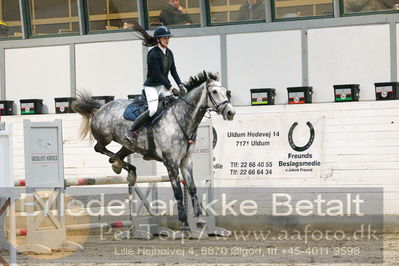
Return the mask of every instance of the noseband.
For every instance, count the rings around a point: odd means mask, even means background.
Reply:
[[[230,102],[229,99],[226,100],[222,102],[218,103],[216,103],[216,102],[212,96],[212,95],[209,89],[211,87],[217,87],[222,88],[222,86],[218,86],[212,85],[214,86],[208,86],[207,84],[207,94],[212,103],[216,110],[214,111],[218,114],[220,114],[224,112],[227,106]],[[224,106],[222,110],[223,111],[219,111],[219,107],[222,105],[224,105]]]

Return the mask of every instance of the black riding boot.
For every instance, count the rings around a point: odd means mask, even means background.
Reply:
[[[138,135],[137,130],[148,120],[149,116],[149,109],[138,116],[137,118],[133,123],[126,134],[125,135],[126,138],[130,140],[131,140],[138,137]]]

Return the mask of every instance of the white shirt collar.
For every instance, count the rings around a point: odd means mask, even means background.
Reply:
[[[158,46],[162,51],[166,56],[166,48],[165,48],[158,44]]]

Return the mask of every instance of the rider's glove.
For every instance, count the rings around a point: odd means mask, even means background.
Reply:
[[[173,87],[172,86],[171,91],[174,96],[179,96],[180,95],[180,91],[177,89]]]

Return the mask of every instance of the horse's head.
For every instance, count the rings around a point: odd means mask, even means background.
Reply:
[[[231,95],[231,91],[228,90],[221,85],[218,75],[216,75],[210,72],[203,71],[197,75],[190,77],[189,81],[183,85],[185,86],[190,95],[191,91],[195,91],[203,96],[206,89],[206,97],[202,98],[203,102],[201,102],[201,109],[207,109],[209,108],[218,113],[222,115],[225,120],[233,120],[235,113],[234,108],[230,102]]]
[[[207,97],[207,103],[208,107],[217,112],[217,113],[222,115],[225,120],[233,120],[235,114],[235,110],[233,106],[230,102],[231,95],[231,91],[230,91],[223,87],[219,81],[212,79],[208,78],[206,83]]]

